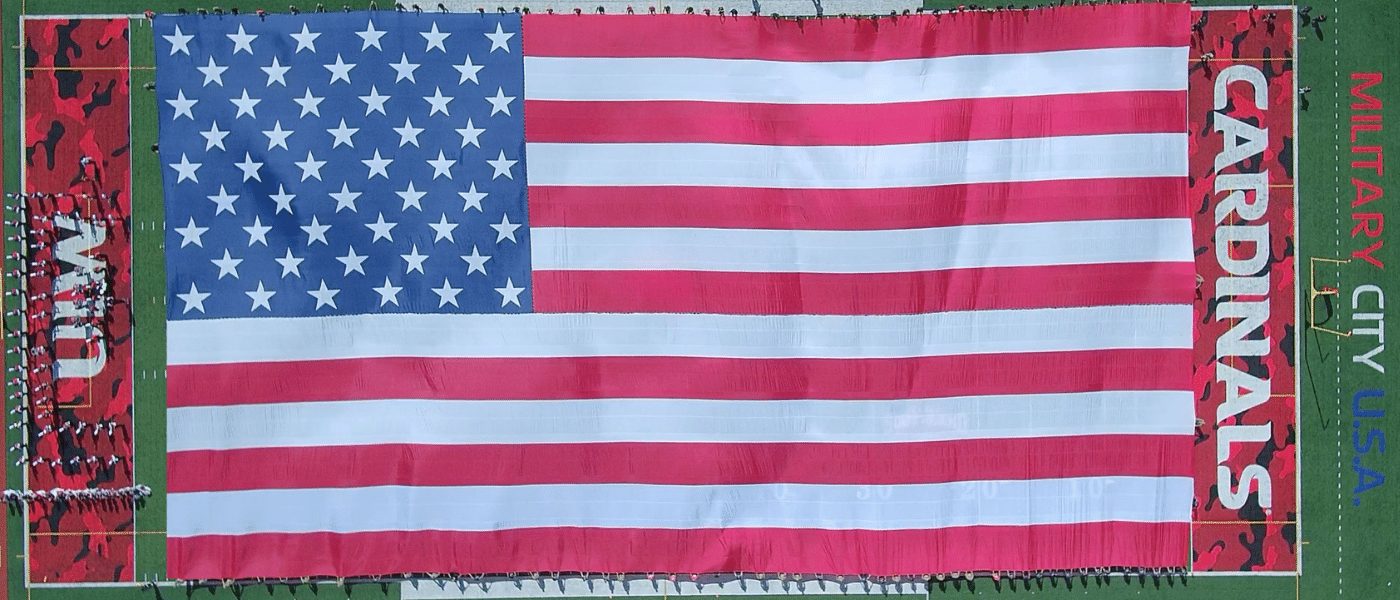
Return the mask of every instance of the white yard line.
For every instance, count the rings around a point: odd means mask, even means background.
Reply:
[[[1343,535],[1342,442],[1343,432],[1340,425],[1342,421],[1341,363],[1340,359],[1341,336],[1336,341],[1336,396],[1337,405],[1335,425],[1337,429],[1337,480],[1338,494],[1337,527],[1338,595],[1343,595]],[[1340,246],[1341,236],[1340,205],[1341,201],[1340,186],[1340,131],[1341,127],[1340,112],[1341,105],[1340,94],[1341,85],[1339,63],[1339,38],[1333,34],[1334,56],[1334,159],[1336,163],[1334,167],[1334,220],[1336,231],[1334,237],[1336,257],[1342,256]],[[1334,0],[1333,23],[1339,20],[1340,0]]]
[[[1299,223],[1300,219],[1299,149],[1300,129],[1300,95],[1295,93],[1293,97],[1293,183],[1293,218],[1292,229],[1295,255],[1293,264],[1295,332],[1294,339],[1294,395],[1295,415],[1294,424],[1297,435],[1295,442],[1295,543],[1295,574],[1301,578],[1302,572],[1303,537],[1301,524],[1302,516],[1302,451],[1301,442],[1302,434],[1301,403],[1301,361],[1303,346],[1300,326],[1303,322],[1297,284],[1301,281],[1300,259],[1302,255],[1302,249]],[[1292,25],[1291,43],[1294,73],[1294,87],[1299,87],[1299,76],[1298,39],[1296,5],[1288,8]]]
[[[18,110],[19,152],[23,154],[27,149],[26,132],[26,101],[27,88],[24,84],[24,51],[17,52],[18,93],[19,105]],[[22,509],[24,536],[23,547],[24,569],[23,579],[26,587],[31,586],[30,519],[30,508],[28,502],[23,502]],[[27,190],[26,173],[26,160],[17,160],[19,172],[19,184],[17,190],[21,197],[18,201],[27,203],[27,198],[23,197]],[[22,15],[17,24],[18,35],[16,45],[22,49],[25,43],[24,26],[28,15]],[[22,291],[19,302],[27,304],[28,291],[26,278],[21,265],[20,287]],[[22,483],[21,490],[28,490],[30,486],[29,476],[30,464],[24,464],[21,468]],[[26,245],[22,238],[18,245],[21,255],[27,255]],[[21,317],[21,337],[24,337],[27,319]],[[28,393],[23,393],[21,401],[30,404],[32,399]],[[26,430],[21,427],[21,432],[25,437],[24,442],[28,443]],[[21,217],[21,230],[29,224]],[[28,211],[18,212],[23,218]]]

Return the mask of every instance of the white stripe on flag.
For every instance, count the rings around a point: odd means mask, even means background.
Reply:
[[[432,400],[410,399],[342,401],[170,408],[168,412],[168,451],[393,444],[438,444],[447,445],[624,442],[711,443],[881,443],[1121,434],[1190,435],[1194,423],[1189,391],[1104,391],[1078,393],[1001,395],[895,400],[709,400],[681,399],[499,400]]]
[[[1145,133],[945,142],[872,146],[774,146],[704,143],[527,143],[528,175],[531,186],[556,185],[606,186],[672,185],[783,188],[857,189],[1079,179],[1186,176],[1187,135],[1179,133]]]
[[[870,231],[715,229],[697,228],[535,228],[531,230],[532,267],[537,270],[675,270],[740,272],[887,273],[949,269],[1149,262],[1192,262],[1190,219],[1136,219],[979,225],[919,229]]]
[[[387,357],[541,357],[644,356],[736,358],[894,358],[972,354],[1139,348],[1191,348],[1190,305],[1125,305],[1044,309],[967,311],[906,315],[782,315],[776,316],[648,313],[514,314],[371,314],[321,317],[180,320],[167,323],[169,365]]]
[[[1148,47],[1075,50],[1020,54],[977,55],[881,61],[811,62],[689,58],[617,58],[525,57],[526,100],[640,101],[673,100],[769,103],[870,104],[969,98],[1011,97],[1146,90],[1159,91],[1187,89],[1187,47]]]
[[[991,525],[1016,526],[1110,521],[1179,522],[1190,519],[1191,478],[1110,476],[1060,479],[988,481],[880,486],[785,484],[715,485],[569,484],[505,486],[394,486],[175,493],[168,496],[168,535],[175,537],[281,532],[285,533],[395,531],[492,531],[523,528],[574,527],[686,529],[719,528],[797,528],[889,530]]]

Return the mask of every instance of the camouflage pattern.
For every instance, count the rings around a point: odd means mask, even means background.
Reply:
[[[29,198],[31,259],[41,266],[29,274],[29,328],[33,347],[43,350],[29,359],[43,370],[30,373],[34,420],[30,432],[30,455],[41,463],[27,465],[29,489],[76,488],[116,488],[132,485],[132,328],[131,311],[129,42],[127,19],[47,19],[24,21],[24,98],[25,188]],[[30,580],[35,583],[133,581],[133,507],[130,501],[34,502],[29,505]]]
[[[1199,289],[1195,304],[1195,386],[1198,423],[1194,463],[1196,472],[1192,564],[1195,571],[1292,571],[1296,568],[1297,518],[1296,488],[1298,471],[1295,372],[1295,239],[1293,142],[1295,134],[1294,111],[1293,12],[1262,10],[1195,11],[1189,73],[1190,165],[1190,202],[1196,210],[1194,231]],[[1269,142],[1263,155],[1246,161],[1244,172],[1268,172],[1270,200],[1263,220],[1269,224],[1271,253],[1266,265],[1270,286],[1269,318],[1263,329],[1272,343],[1266,357],[1225,357],[1234,368],[1270,381],[1273,395],[1267,402],[1217,424],[1217,409],[1225,400],[1225,389],[1216,379],[1217,342],[1239,318],[1216,319],[1215,280],[1226,275],[1215,255],[1216,206],[1226,194],[1215,192],[1215,160],[1223,145],[1223,135],[1214,131],[1214,87],[1219,71],[1237,63],[1258,67],[1267,81],[1268,110],[1257,110],[1251,87],[1245,84],[1230,84],[1227,105],[1222,112],[1251,125],[1268,129]],[[1266,509],[1253,496],[1237,511],[1222,506],[1216,480],[1218,426],[1272,424],[1271,442],[1229,444],[1230,454],[1225,463],[1237,479],[1247,465],[1258,464],[1269,470],[1272,506]],[[1224,224],[1243,224],[1233,212]],[[1224,167],[1225,172],[1243,171],[1236,165]]]

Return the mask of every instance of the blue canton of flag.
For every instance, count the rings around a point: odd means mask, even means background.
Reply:
[[[531,310],[529,230],[526,208],[523,78],[519,15],[425,14],[375,12],[235,17],[163,16],[155,21],[161,157],[165,189],[168,318],[181,319],[265,316],[288,317],[380,312],[451,313],[524,312]]]

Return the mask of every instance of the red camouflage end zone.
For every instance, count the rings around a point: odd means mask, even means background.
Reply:
[[[1296,381],[1296,322],[1294,147],[1295,134],[1294,17],[1292,10],[1197,10],[1192,17],[1200,27],[1192,39],[1189,85],[1190,136],[1190,201],[1195,209],[1194,230],[1199,288],[1195,304],[1195,382],[1198,424],[1196,445],[1192,569],[1198,572],[1247,572],[1293,574],[1298,568],[1298,539]]]
[[[52,350],[29,359],[44,370],[30,375],[35,430],[30,430],[30,457],[41,462],[26,465],[28,490],[114,488],[132,485],[132,399],[130,185],[129,31],[127,18],[29,19],[24,20],[23,140],[25,156],[22,180],[28,196],[32,251],[30,259],[44,266],[31,270],[27,311],[34,347]],[[31,583],[133,581],[134,513],[130,500],[31,503],[28,507],[28,578]],[[115,300],[109,306],[95,301],[98,295]]]

